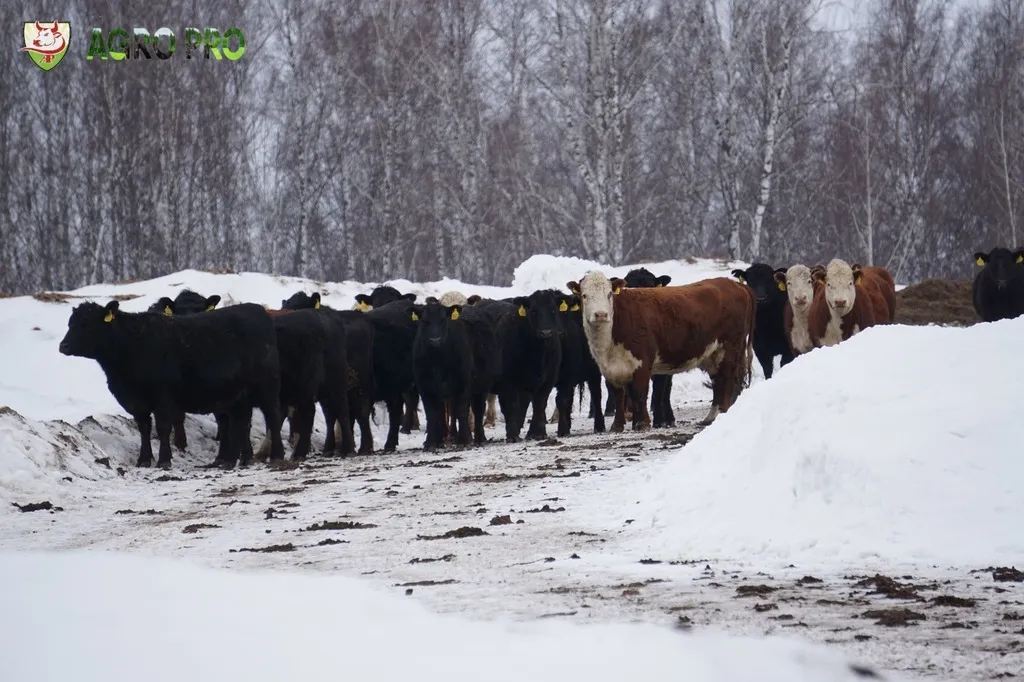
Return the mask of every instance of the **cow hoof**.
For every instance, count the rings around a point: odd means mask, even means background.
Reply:
[[[400,428],[400,433],[408,435],[409,434],[411,434],[411,429],[405,426],[404,426]]]
[[[238,464],[239,468],[246,468],[251,467],[253,463],[252,459],[241,459]]]
[[[521,441],[520,437],[516,436],[507,436],[506,439],[506,443],[517,443]]]
[[[651,429],[651,425],[648,423],[639,423],[633,425],[633,431],[640,432],[647,431]]]
[[[157,468],[164,470],[171,470],[171,459],[161,460],[157,462]]]
[[[624,424],[611,424],[613,425],[609,428],[609,432],[614,433],[622,433],[624,430]]]
[[[373,453],[372,449],[368,448],[360,448],[357,454],[360,455],[369,455],[373,454]]]
[[[152,458],[143,459],[141,458],[137,460],[136,466],[142,468],[148,468],[152,466]]]
[[[218,468],[225,470],[233,470],[236,466],[236,462],[228,460],[224,460],[219,463]]]

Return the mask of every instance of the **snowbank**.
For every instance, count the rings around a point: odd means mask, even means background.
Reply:
[[[251,573],[207,569],[179,562],[101,553],[20,554],[0,554],[0,580],[19,587],[0,592],[0,658],[5,680],[101,681],[261,680],[421,680],[472,681],[659,680],[684,678],[691,682],[826,680],[833,682],[860,679],[837,653],[794,640],[738,638],[712,634],[690,635],[652,626],[610,625],[476,623],[432,614],[411,599],[377,591],[349,578],[288,573]]]
[[[1024,375],[1024,356],[1020,351],[1024,318],[965,328],[891,326],[871,328],[838,346],[814,351],[788,365],[771,380],[750,387],[731,410],[667,460],[650,466],[638,482],[635,470],[629,483],[610,479],[603,514],[635,517],[633,550],[660,558],[771,558],[787,563],[866,563],[873,559],[977,565],[1020,562],[1024,551],[1019,519],[1024,518],[1024,467],[1019,428],[1021,411],[1016,377]]]
[[[525,293],[539,289],[550,288],[565,290],[568,281],[581,279],[589,270],[600,269],[609,277],[623,277],[634,268],[644,267],[656,275],[671,275],[673,285],[688,284],[712,277],[724,276],[731,277],[731,270],[735,268],[745,269],[749,264],[744,262],[697,258],[620,266],[616,267],[604,266],[594,261],[571,257],[560,257],[548,255],[535,255],[523,262],[513,273],[512,290]]]

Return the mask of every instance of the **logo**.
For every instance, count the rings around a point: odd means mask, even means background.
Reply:
[[[28,53],[34,63],[45,71],[51,70],[61,62],[67,51],[71,31],[70,22],[61,22],[43,23],[36,21],[24,23],[24,46],[19,51]]]

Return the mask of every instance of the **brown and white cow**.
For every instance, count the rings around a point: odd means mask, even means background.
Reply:
[[[816,346],[812,337],[809,322],[809,312],[816,296],[824,297],[824,266],[817,265],[812,268],[802,264],[796,264],[787,269],[777,269],[774,274],[778,287],[787,294],[787,300],[783,308],[783,324],[786,337],[793,355],[797,356],[808,352]],[[821,279],[815,279],[815,273],[821,273]]]
[[[823,296],[816,296],[810,309],[809,322],[812,337],[818,347],[835,345],[868,327],[880,324],[891,324],[895,318],[895,286],[893,278],[884,267],[852,265],[841,259],[833,259],[828,265],[824,273],[818,272],[814,273],[815,280],[824,281]]]
[[[601,371],[616,392],[617,408],[611,431],[622,431],[624,427],[625,394],[628,389],[634,405],[633,430],[650,429],[651,421],[647,406],[648,388],[652,374],[665,375],[701,368],[712,377],[713,403],[703,423],[710,424],[719,413],[728,410],[750,378],[756,306],[754,295],[749,287],[728,278],[714,278],[688,285],[651,288],[627,288],[623,279],[610,279],[599,271],[590,271],[578,282],[568,282],[567,287],[581,299],[585,335],[591,352]]]

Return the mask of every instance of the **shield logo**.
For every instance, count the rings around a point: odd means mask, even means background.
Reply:
[[[61,62],[67,51],[70,39],[71,29],[69,22],[35,22],[24,22],[24,46],[19,51],[28,53],[33,62],[45,71],[51,70]]]

